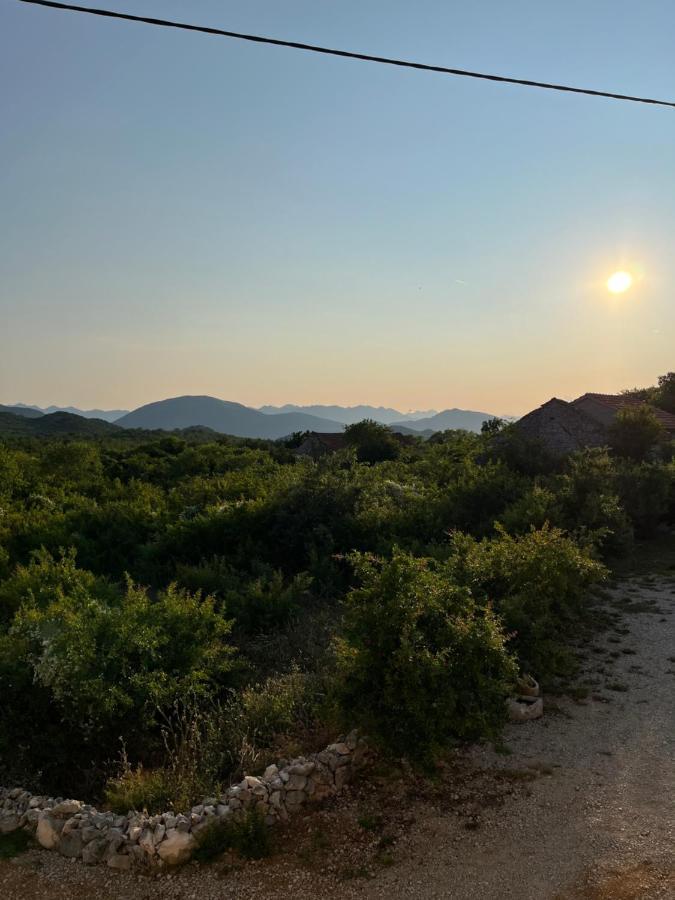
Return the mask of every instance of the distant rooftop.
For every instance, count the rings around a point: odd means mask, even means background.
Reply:
[[[584,394],[572,402],[572,405],[582,405],[584,401],[594,401],[616,412],[626,408],[647,405],[651,408],[659,422],[667,431],[675,433],[675,415],[660,409],[649,404],[644,400],[629,394],[608,394],[588,392]]]

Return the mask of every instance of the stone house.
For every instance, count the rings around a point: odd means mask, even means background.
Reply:
[[[513,427],[527,439],[537,441],[554,456],[561,456],[588,447],[604,446],[608,444],[608,429],[620,410],[637,406],[646,405],[644,401],[627,395],[612,395],[588,393],[570,402],[553,398],[517,421]],[[671,438],[675,438],[675,415],[651,407],[657,418]]]
[[[599,424],[582,410],[576,409],[572,404],[557,398],[553,398],[520,419],[513,426],[515,430],[528,440],[536,441],[554,456],[562,456],[589,447],[604,446],[607,442],[605,428]]]
[[[647,405],[644,400],[628,395],[615,395],[596,393],[586,393],[570,403],[573,407],[582,412],[604,427],[611,425],[619,411]],[[659,422],[671,438],[675,438],[675,415],[654,407],[650,407]]]

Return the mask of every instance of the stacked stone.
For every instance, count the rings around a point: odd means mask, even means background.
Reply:
[[[219,797],[207,798],[187,814],[166,813],[152,816],[130,811],[126,816],[97,811],[94,807],[76,800],[36,796],[19,788],[12,789],[0,788],[0,833],[7,833],[21,828],[33,831],[40,845],[68,857],[80,858],[87,864],[105,863],[112,868],[126,870],[136,866],[143,867],[179,865],[189,860],[196,845],[199,832],[214,822],[241,819],[250,809],[258,809],[269,826],[284,821],[309,802],[318,802],[341,791],[355,769],[363,763],[366,751],[365,741],[354,731],[317,754],[279,762],[268,767],[261,777],[247,776]]]

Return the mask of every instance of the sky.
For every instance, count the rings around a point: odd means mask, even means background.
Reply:
[[[430,74],[63,12],[0,0],[0,402],[126,408],[180,394],[207,394],[252,405],[292,403],[383,404],[401,409],[461,407],[519,415],[549,399],[655,383],[657,376],[675,368],[675,110]],[[670,0],[565,0],[471,0],[89,0],[88,5],[461,68],[675,100],[675,4]],[[630,291],[614,297],[605,288],[610,273],[626,268],[636,279]]]

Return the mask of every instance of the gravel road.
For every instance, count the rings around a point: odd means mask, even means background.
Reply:
[[[308,900],[338,898],[440,898],[494,900],[674,900],[675,888],[675,580],[671,577],[626,579],[613,590],[609,608],[618,618],[585,654],[582,682],[588,685],[588,696],[547,702],[544,719],[507,728],[505,754],[480,746],[462,754],[434,789],[425,790],[414,777],[382,797],[376,784],[357,788],[338,807],[310,815],[280,837],[282,853],[261,863],[221,863],[207,868],[191,866],[169,878],[117,875],[102,867],[88,868],[47,851],[33,850],[0,865],[0,896],[5,900],[66,900],[95,897],[99,900],[216,898]],[[375,827],[363,818],[364,803],[371,810],[380,804],[385,824]],[[389,828],[385,852],[382,828]]]

